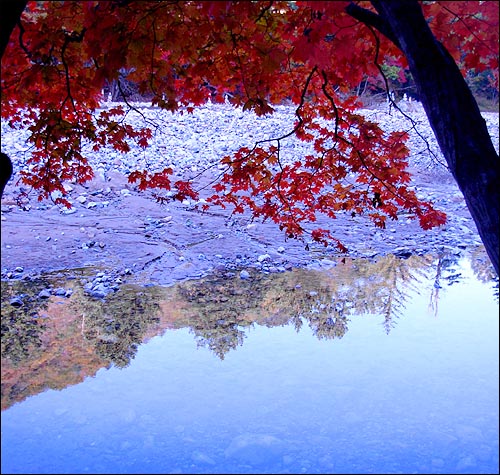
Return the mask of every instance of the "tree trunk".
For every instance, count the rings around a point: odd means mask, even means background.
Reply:
[[[4,53],[9,41],[10,37],[26,6],[28,0],[3,0],[1,7],[0,24],[0,59],[3,58]],[[9,180],[12,174],[13,169],[11,160],[5,153],[1,153],[0,158],[0,198],[2,197],[5,185]]]
[[[5,153],[1,152],[0,155],[0,200],[3,195],[4,189],[7,183],[11,177],[13,172],[13,168],[12,163],[9,157]]]
[[[391,0],[371,0],[378,15],[352,4],[347,8],[348,13],[359,20],[376,28],[398,46],[406,56],[424,108],[441,150],[460,189],[496,272],[499,273],[500,161],[478,106],[457,65],[451,56],[441,43],[436,40],[425,19],[420,6],[416,0],[395,1]]]
[[[9,41],[10,37],[26,6],[28,0],[2,0],[0,15],[0,58],[2,58]]]

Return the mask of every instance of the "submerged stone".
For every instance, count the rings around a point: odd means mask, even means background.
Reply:
[[[235,437],[225,451],[226,458],[234,459],[241,463],[245,463],[253,465],[267,465],[281,462],[284,454],[285,445],[281,440],[274,436],[266,434],[254,434],[248,433]]]

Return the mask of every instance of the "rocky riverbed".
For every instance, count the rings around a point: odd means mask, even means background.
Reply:
[[[136,168],[150,165],[154,169],[172,165],[177,176],[188,177],[208,168],[206,181],[217,171],[217,157],[229,154],[243,145],[252,145],[256,140],[274,137],[293,126],[293,108],[279,107],[273,116],[261,118],[226,106],[210,104],[190,114],[171,114],[148,108],[141,109],[142,114],[159,126],[150,148],[145,151],[135,147],[126,156],[109,149],[98,153],[87,150],[96,170],[96,177],[86,185],[68,184],[67,189],[73,208],[67,211],[50,201],[38,202],[35,197],[21,210],[14,200],[19,189],[14,179],[8,184],[2,202],[1,265],[2,279],[31,278],[44,272],[92,267],[96,269],[87,289],[98,297],[104,296],[126,281],[163,285],[201,276],[214,271],[238,272],[243,279],[250,275],[244,269],[253,268],[266,272],[283,272],[294,267],[328,268],[344,257],[336,249],[305,241],[287,239],[274,224],[252,221],[248,215],[231,215],[229,211],[215,208],[203,213],[190,201],[158,204],[149,192],[141,192],[127,182],[126,173]],[[449,172],[439,164],[442,159],[420,105],[410,104],[415,128],[399,112],[380,109],[363,111],[376,117],[388,130],[405,129],[410,131],[411,163],[417,195],[434,202],[437,208],[448,214],[447,225],[428,231],[420,229],[417,222],[404,215],[397,221],[391,221],[385,230],[378,229],[365,217],[340,216],[333,224],[336,235],[349,249],[348,258],[371,258],[392,253],[404,258],[414,254],[451,252],[457,255],[476,251],[482,245],[461,193]],[[14,131],[2,120],[2,150],[13,158],[16,172],[23,166],[30,149],[25,131]],[[296,158],[307,152],[305,144],[290,139],[283,151]],[[498,113],[484,113],[485,118],[498,149]],[[127,119],[136,124],[142,119],[140,114],[132,114]]]

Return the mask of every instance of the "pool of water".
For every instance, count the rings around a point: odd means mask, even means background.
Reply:
[[[383,258],[376,262],[348,261],[318,272],[301,270],[279,274],[251,273],[249,280],[229,274],[184,283],[168,288],[123,288],[105,302],[86,297],[78,278],[66,281],[60,275],[42,284],[72,288],[71,297],[52,297],[41,303],[36,297],[41,284],[30,283],[34,290],[2,282],[2,376],[1,473],[499,473],[499,333],[498,280],[474,261],[415,256],[409,259]],[[18,296],[24,305],[11,306],[13,296]]]

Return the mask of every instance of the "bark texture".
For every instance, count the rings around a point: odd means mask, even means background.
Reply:
[[[394,0],[372,0],[372,4],[377,11],[378,15],[361,8],[354,4],[348,6],[347,11],[355,18],[377,29],[397,45],[406,56],[424,108],[441,150],[451,172],[464,196],[466,203],[497,274],[499,273],[500,192],[500,160],[497,154],[478,106],[458,67],[452,57],[440,42],[436,40],[425,19],[419,3],[415,0],[398,1]]]

